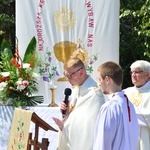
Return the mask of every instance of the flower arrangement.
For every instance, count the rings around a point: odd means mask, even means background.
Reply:
[[[31,106],[36,105],[43,102],[43,96],[33,96],[34,93],[38,92],[37,85],[38,85],[37,80],[37,74],[35,73],[35,69],[38,64],[38,60],[36,52],[36,41],[35,37],[33,37],[30,42],[25,52],[23,60],[20,56],[18,48],[18,40],[16,43],[16,48],[14,56],[13,57],[12,51],[9,44],[8,44],[6,40],[3,40],[1,47],[0,73],[0,101],[5,105],[9,105],[17,107],[22,106]]]
[[[52,58],[55,56],[52,56],[52,52],[49,51],[47,47],[47,49],[44,57],[45,59],[43,62],[42,59],[39,63],[39,73],[42,77],[43,81],[50,82],[48,83],[53,84],[52,81],[53,83],[55,79],[53,79],[59,76],[59,71],[58,73],[57,67],[55,63],[52,63]]]

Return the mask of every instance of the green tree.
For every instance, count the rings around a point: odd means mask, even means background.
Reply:
[[[142,59],[150,61],[150,0],[121,0],[120,3],[121,3],[120,16],[120,64],[122,67],[124,71],[124,81],[123,88],[133,85],[131,83],[129,71],[130,71],[130,65],[136,60]],[[1,46],[2,39],[6,39],[11,45],[13,50],[15,50],[15,0],[1,0],[0,7],[0,44]]]
[[[124,81],[123,88],[127,87],[132,85],[129,72],[130,72],[130,66],[135,60],[139,60],[141,59],[145,60],[150,61],[150,0],[144,0],[132,1],[134,0],[128,1],[123,0],[121,1],[120,18],[120,64],[122,67],[124,71]]]
[[[3,39],[6,39],[10,44],[12,48],[12,50],[15,50],[15,0],[1,0],[0,5],[0,46],[1,44]]]

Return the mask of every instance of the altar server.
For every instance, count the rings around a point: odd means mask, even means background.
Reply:
[[[62,102],[61,107],[60,105],[61,110],[67,110],[67,112],[64,118],[63,122],[56,118],[53,118],[56,123],[59,127],[60,128],[59,135],[58,150],[92,150],[93,148],[94,136],[94,130],[95,124],[99,109],[101,107],[105,100],[103,95],[96,82],[87,74],[85,66],[83,62],[78,58],[70,58],[64,66],[64,73],[71,85],[73,86],[72,91],[72,99],[68,106],[68,108],[64,102]]]
[[[142,60],[138,60],[133,63],[132,63],[130,67],[131,71],[131,80],[134,86],[129,88],[125,89],[125,92],[135,107],[137,116],[138,117],[138,121],[140,128],[140,135],[138,145],[138,150],[150,150],[150,83],[149,79],[150,67],[150,63],[146,61]]]
[[[94,141],[95,139],[93,150],[136,150],[137,146],[139,133],[139,129],[136,115],[134,107],[122,90],[122,86],[123,78],[122,68],[117,64],[114,62],[109,61],[99,66],[98,70],[98,74],[99,84],[101,88],[103,93],[109,95],[108,97],[109,99],[101,108],[98,115],[95,130],[95,134]]]

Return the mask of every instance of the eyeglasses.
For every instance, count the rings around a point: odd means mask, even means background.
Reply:
[[[142,73],[144,71],[131,71],[130,74],[132,75],[133,74],[137,74],[135,75]]]
[[[80,70],[84,68],[82,67],[80,68],[74,72],[69,75],[64,75],[69,79],[73,78],[72,77],[72,75],[73,75]]]

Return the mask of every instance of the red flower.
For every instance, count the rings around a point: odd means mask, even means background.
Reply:
[[[9,81],[10,78],[8,77],[4,77],[5,79],[5,81]]]
[[[0,83],[4,81],[4,78],[2,76],[0,79]]]
[[[23,81],[23,86],[25,86],[25,87],[29,85],[29,82],[27,81]]]
[[[28,75],[27,73],[26,78],[29,79],[30,77],[29,73]]]
[[[33,55],[30,62],[30,67],[33,68],[34,68],[34,64],[35,56]]]
[[[11,90],[9,88],[5,91],[8,93],[10,93]]]
[[[19,133],[18,140],[18,142],[21,142],[23,139],[23,133]]]
[[[21,94],[26,95],[26,92],[25,91]]]
[[[15,58],[11,58],[13,59],[11,61],[14,66],[18,68],[21,66]]]

